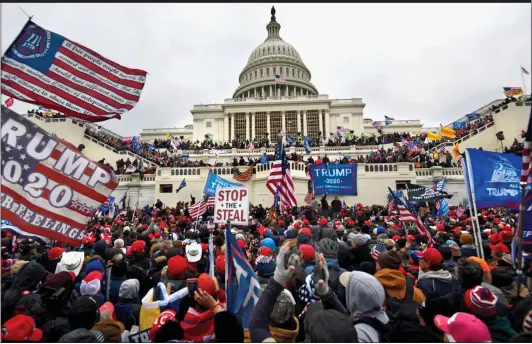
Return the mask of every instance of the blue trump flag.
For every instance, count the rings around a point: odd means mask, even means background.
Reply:
[[[216,190],[220,187],[236,187],[243,186],[242,184],[230,182],[218,176],[213,172],[209,171],[208,177],[205,184],[204,190],[204,194],[210,196],[215,196]]]
[[[522,161],[521,157],[511,154],[498,153],[467,148],[465,153],[468,168],[471,172],[468,181],[477,208],[482,208],[503,207],[513,209],[519,209],[521,197],[520,180]]]
[[[226,226],[226,277],[227,310],[236,314],[241,318],[244,329],[248,328],[248,323],[251,311],[258,301],[259,297],[260,285],[258,279],[248,261],[247,258],[238,245],[236,239],[230,232],[230,225]]]
[[[458,122],[459,121],[453,123],[453,129],[456,129],[466,125],[466,121],[462,121]]]
[[[264,164],[268,163],[268,159],[267,155],[262,155],[260,159],[260,163],[263,164]]]
[[[304,146],[306,154],[311,154],[312,150],[311,151],[310,141],[308,137],[309,136],[304,136]]]
[[[137,136],[133,136],[132,141],[131,140],[132,144],[132,145],[136,152],[137,152],[141,151],[141,147],[138,139]]]
[[[311,164],[309,167],[309,174],[314,184],[314,191],[316,195],[326,194],[341,195],[357,195],[357,164]]]
[[[437,191],[443,191],[447,182],[447,180],[445,176],[441,181],[438,182],[433,185],[433,189]]]
[[[437,216],[441,216],[439,217],[445,216],[449,213],[450,209],[448,204],[446,200],[442,199],[443,200],[439,200],[436,204],[437,212]]]
[[[110,210],[112,208],[114,208],[114,203],[115,197],[113,196],[109,196],[107,200],[102,204],[100,205],[99,210],[102,212],[106,212]]]
[[[184,178],[180,185],[176,191],[176,193],[177,193],[182,189],[187,186],[185,178]]]
[[[468,120],[471,121],[475,120],[480,118],[480,114],[475,113],[471,113],[466,115]]]

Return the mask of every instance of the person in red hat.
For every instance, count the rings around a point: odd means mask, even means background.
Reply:
[[[419,259],[419,265],[420,269],[417,287],[422,290],[426,298],[429,299],[446,295],[454,291],[459,285],[458,281],[454,278],[449,271],[445,270],[444,261],[440,252],[434,248],[428,248],[423,251],[418,251],[417,255]]]
[[[184,339],[196,342],[207,342],[212,340],[214,335],[214,318],[215,314],[223,310],[222,304],[217,297],[219,290],[217,282],[207,274],[203,273],[197,279],[198,290],[194,292],[194,306],[190,306],[181,323],[184,333]]]
[[[299,245],[298,249],[301,253],[301,259],[303,260],[303,264],[302,266],[305,270],[305,272],[307,275],[313,272],[315,265],[315,250],[313,246],[305,244],[300,244],[302,245]]]
[[[43,335],[42,330],[36,328],[35,322],[33,318],[27,315],[19,314],[6,321],[2,327],[2,332],[1,337],[3,342],[38,342],[42,339]]]

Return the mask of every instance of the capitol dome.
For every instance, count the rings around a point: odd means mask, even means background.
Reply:
[[[255,48],[251,54],[246,65],[240,74],[239,79],[240,86],[234,91],[233,98],[246,98],[305,95],[317,95],[318,91],[311,82],[311,74],[309,70],[303,62],[297,50],[291,45],[283,40],[279,34],[281,26],[276,20],[275,14],[275,10],[272,6],[272,14],[270,23],[266,27],[268,35],[264,42]],[[286,83],[276,85],[275,80],[275,74],[279,74],[285,79]]]

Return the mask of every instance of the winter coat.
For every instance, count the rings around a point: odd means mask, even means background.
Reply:
[[[402,300],[405,296],[406,290],[406,279],[404,275],[398,270],[390,269],[381,269],[375,273],[375,277],[383,286],[385,290],[390,297],[394,297]],[[423,302],[426,298],[423,292],[418,288],[414,286],[414,291],[413,300],[418,304]]]
[[[459,285],[458,281],[452,276],[450,272],[442,269],[442,270],[423,272],[422,270],[419,271],[418,282],[417,286],[424,294],[427,299],[430,298],[443,296],[448,294],[455,290]]]

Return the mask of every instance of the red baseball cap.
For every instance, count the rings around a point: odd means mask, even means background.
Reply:
[[[131,246],[131,252],[134,253],[143,254],[146,244],[146,242],[142,240],[137,240],[133,242]]]
[[[278,223],[279,227],[284,227],[285,226],[285,222],[283,220],[279,220]]]
[[[236,241],[238,242],[237,243],[239,247],[243,250],[245,250],[246,246],[246,244],[244,240],[240,239]]]
[[[65,251],[65,249],[58,247],[53,247],[48,253],[48,258],[49,260],[53,260],[61,258],[61,256]]]
[[[221,255],[216,258],[215,263],[216,270],[217,270],[219,274],[225,274],[225,268],[226,262],[225,255]]]
[[[300,244],[298,248],[301,253],[301,258],[306,261],[314,261],[315,259],[315,250],[311,245],[305,244]]]
[[[296,229],[300,229],[300,225],[301,226],[299,222],[295,222],[297,223],[294,223],[293,227]]]
[[[303,226],[308,227],[310,223],[309,220],[305,219],[303,219]]]
[[[262,255],[272,257],[274,256],[273,252],[269,247],[263,246],[261,247],[260,247],[258,251],[258,255]]]
[[[506,254],[504,253],[510,253],[510,251],[509,249],[504,243],[500,242],[499,243],[495,245],[491,245],[490,243],[490,247],[494,252]]]
[[[154,233],[154,237],[156,238],[160,238],[161,236],[161,232],[158,231]]]
[[[443,262],[443,258],[441,254],[437,249],[432,248],[428,248],[423,251],[418,251],[417,253],[417,257],[421,259],[423,259],[431,264],[440,264]]]
[[[153,324],[149,332],[150,337],[153,343],[155,340],[156,333],[166,322],[171,321],[176,321],[176,311],[175,311],[171,309],[167,309],[159,314],[159,315]]]
[[[198,288],[201,289],[209,294],[214,297],[215,296],[216,288],[214,280],[207,274],[203,273],[199,275],[198,280]]]
[[[185,275],[186,271],[189,266],[189,265],[188,261],[184,257],[177,255],[169,259],[167,265],[167,275],[169,279],[175,279],[175,277]]]
[[[303,229],[299,230],[298,234],[305,234],[309,236],[310,237],[312,237],[312,233],[310,229],[308,228],[301,228]]]
[[[43,335],[42,330],[36,328],[35,321],[32,317],[23,314],[19,314],[6,321],[2,327],[2,333],[1,335],[2,341],[17,342],[25,342],[27,341],[38,342],[42,339]]]
[[[489,236],[490,247],[492,245],[495,245],[502,241],[502,238],[500,234],[499,233],[495,233]]]
[[[328,222],[327,219],[323,218],[321,218],[318,223],[319,223],[320,226],[327,226]]]

